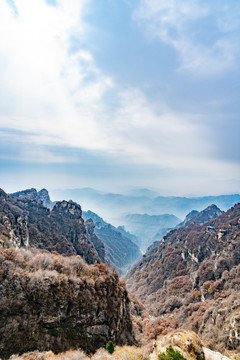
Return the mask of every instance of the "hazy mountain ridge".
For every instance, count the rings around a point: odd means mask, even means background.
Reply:
[[[102,240],[105,246],[106,252],[106,258],[111,266],[116,266],[120,273],[125,272],[128,267],[138,259],[142,255],[137,245],[127,236],[128,234],[123,227],[117,228],[103,220],[100,216],[90,211],[86,211],[88,212],[83,212],[83,217],[85,220],[92,219],[95,225],[95,232],[98,237]],[[134,236],[131,237],[135,238]]]
[[[123,219],[125,215],[134,213],[141,214],[145,213],[151,215],[169,213],[174,215],[183,219],[188,213],[194,209],[200,211],[208,206],[214,204],[225,211],[240,201],[240,194],[212,196],[192,197],[168,196],[157,196],[156,192],[146,189],[133,191],[133,190],[126,194],[108,193],[91,188],[83,188],[81,189],[64,189],[52,190],[51,193],[55,199],[63,199],[70,198],[80,203],[84,210],[89,209],[96,213],[98,213],[108,221],[114,224],[124,224]]]
[[[152,315],[159,316],[159,335],[164,329],[164,320],[174,321],[171,326],[182,327],[196,331],[209,347],[223,351],[224,348],[240,350],[240,319],[239,315],[240,307],[240,203],[215,219],[201,225],[195,224],[170,231],[159,246],[152,249],[128,272],[128,286],[132,294],[140,299]]]
[[[56,190],[52,191],[53,196],[58,199],[65,198],[71,198],[80,203],[84,209],[89,209],[93,212],[101,215],[107,222],[112,224],[117,227],[124,224],[125,229],[136,236],[140,241],[136,242],[144,252],[154,241],[160,241],[170,228],[174,228],[191,210],[201,211],[212,204],[214,204],[224,210],[227,210],[236,203],[240,201],[240,194],[231,195],[209,196],[186,198],[188,197],[166,196],[157,196],[157,193],[148,189],[133,189],[125,194],[120,194],[106,193],[90,188],[85,188],[81,189],[70,189]],[[142,217],[146,214],[145,218],[151,216],[159,216],[173,214],[178,218],[178,221],[168,223],[161,225],[157,228],[152,224],[147,224],[141,227],[141,220],[139,226],[134,226],[134,217],[136,214]],[[135,242],[138,240],[130,238]],[[130,221],[131,217],[133,221]]]
[[[175,227],[181,220],[174,215],[166,214],[159,215],[139,214],[129,214],[125,216],[125,222],[128,229],[132,232],[137,235],[139,245],[141,249],[146,250],[148,246],[152,244],[155,239],[160,239],[166,234],[168,230]]]

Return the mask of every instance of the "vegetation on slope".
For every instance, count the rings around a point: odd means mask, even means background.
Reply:
[[[154,317],[152,321],[146,320],[146,332],[154,326],[154,331],[148,331],[155,337],[177,327],[182,327],[196,331],[209,347],[221,351],[226,348],[240,351],[240,214],[240,203],[216,219],[202,225],[193,224],[187,227],[172,231],[164,237],[163,243],[149,251],[132,269],[128,275],[128,286],[133,296],[139,298]],[[138,328],[144,325],[138,317]]]
[[[132,326],[129,307],[130,303],[124,283],[119,280],[118,275],[103,264],[96,264],[89,267],[80,256],[66,257],[40,252],[36,250],[32,251],[12,248],[0,250],[0,314],[0,357],[7,358],[13,353],[37,350],[58,352],[81,347],[87,352],[91,352],[104,345],[111,339],[117,344],[129,344],[133,343]]]

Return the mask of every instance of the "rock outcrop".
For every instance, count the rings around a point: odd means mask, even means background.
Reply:
[[[11,248],[12,249],[0,249],[0,358],[7,359],[12,353],[21,353],[37,350],[42,351],[51,350],[56,353],[72,349],[83,348],[87,353],[94,352],[97,348],[105,346],[110,339],[117,345],[132,344],[134,340],[132,332],[132,326],[129,307],[130,301],[125,287],[118,277],[117,273],[102,264],[89,266],[79,257],[67,257],[39,252],[38,250],[27,250]]]
[[[203,349],[205,357],[206,360],[230,360],[229,357],[225,356],[218,352],[213,351],[207,348],[203,347]]]
[[[180,330],[174,331],[164,336],[160,336],[154,343],[154,351],[150,356],[150,360],[159,360],[158,354],[161,353],[166,352],[166,350],[170,345],[176,351],[180,352],[187,360],[206,360],[205,358],[202,341],[197,334],[191,331],[184,330]]]

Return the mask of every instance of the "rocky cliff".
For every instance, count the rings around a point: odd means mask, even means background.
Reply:
[[[81,255],[89,264],[99,262],[100,264],[101,260],[88,234],[82,218],[82,211],[80,205],[71,201],[67,201],[57,202],[51,211],[43,205],[42,201],[34,197],[34,191],[29,196],[13,197],[8,195],[2,190],[0,190],[0,245],[3,247],[34,247],[69,255]]]
[[[155,317],[156,335],[166,331],[170,328],[183,327],[197,332],[208,347],[221,351],[225,349],[240,351],[240,330],[239,326],[240,300],[240,203],[227,212],[222,214],[215,219],[202,225],[194,224],[171,231],[163,238],[163,242],[156,247],[151,249],[131,270],[128,275],[128,286],[133,296],[139,298],[150,312]]]
[[[83,348],[87,353],[95,351],[98,347],[105,346],[110,339],[116,344],[133,344],[133,337],[129,306],[129,300],[126,289],[117,274],[102,264],[88,266],[79,256],[67,257],[39,252],[39,250],[12,249],[0,249],[0,358],[7,359],[12,353],[21,353],[34,350],[59,352],[71,349]]]

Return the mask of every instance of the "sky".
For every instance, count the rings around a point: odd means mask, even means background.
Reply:
[[[7,193],[31,187],[52,189],[92,187],[103,191],[122,192],[128,188],[142,187],[156,190],[162,195],[194,196],[239,193],[240,184],[240,4],[238,0],[31,0],[0,0],[0,166],[1,186]]]

